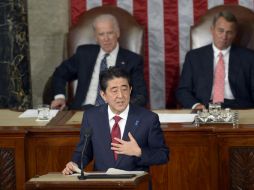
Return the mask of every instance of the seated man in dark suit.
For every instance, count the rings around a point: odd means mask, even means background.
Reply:
[[[68,163],[63,171],[64,175],[72,174],[77,166],[81,167],[81,155],[85,140],[84,136],[85,130],[89,128],[92,129],[92,134],[82,161],[85,167],[91,160],[94,160],[94,170],[99,171],[105,171],[109,168],[115,168],[132,171],[133,170],[148,171],[150,165],[157,164],[162,164],[168,162],[169,151],[165,144],[163,133],[160,126],[158,115],[141,107],[130,104],[131,85],[131,81],[127,73],[123,69],[112,67],[100,74],[101,95],[107,104],[89,109],[84,113],[80,134],[80,141],[73,155],[72,161]]]
[[[53,85],[55,97],[51,104],[51,108],[56,108],[61,110],[66,106],[65,93],[65,87],[67,82],[77,79],[78,83],[76,93],[73,101],[69,106],[70,109],[79,109],[86,108],[103,103],[99,93],[98,83],[99,81],[99,73],[110,66],[114,66],[122,68],[128,72],[131,78],[131,82],[133,83],[133,87],[131,97],[131,103],[142,106],[146,106],[147,96],[146,87],[144,79],[143,66],[143,58],[139,55],[123,48],[119,47],[118,40],[120,33],[119,25],[115,17],[109,14],[99,15],[95,20],[93,24],[94,32],[98,45],[83,45],[78,47],[76,52],[74,55],[57,67],[53,75]]]
[[[179,102],[184,108],[201,109],[208,106],[209,102],[217,103],[221,103],[222,107],[235,108],[254,108],[254,52],[249,49],[238,47],[232,44],[237,32],[237,19],[233,14],[227,11],[218,13],[214,18],[211,28],[211,32],[213,39],[213,43],[203,47],[189,51],[186,56],[178,88],[176,94],[176,96]]]

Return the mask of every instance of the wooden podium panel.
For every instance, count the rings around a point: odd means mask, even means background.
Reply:
[[[232,133],[230,136],[226,134],[221,134],[219,138],[220,138],[219,143],[220,161],[219,172],[219,186],[222,189],[233,189],[231,190],[238,189],[254,189],[254,173],[253,175],[254,167],[254,138],[253,134],[248,131],[243,132],[245,131]]]
[[[148,190],[149,186],[149,176],[148,174],[140,175],[136,177],[128,179],[93,179],[79,180],[78,181],[77,176],[65,176],[60,173],[50,173],[39,177],[30,179],[26,184],[26,190],[38,190],[36,189],[45,190],[53,190],[51,189],[58,190],[66,189],[75,190],[79,190],[83,189],[90,190],[102,189],[107,190],[120,190],[118,189],[125,190]]]
[[[22,190],[24,189],[25,177],[25,159],[24,148],[26,131],[21,129],[1,129],[0,132],[0,189],[13,189]]]
[[[72,131],[64,130],[55,131],[52,129],[45,129],[45,131],[34,130],[29,132],[29,138],[27,138],[26,145],[26,178],[27,180],[37,175],[43,175],[49,172],[59,172],[63,170],[65,166],[71,159],[73,152],[75,149],[76,145],[79,141],[79,130]]]
[[[180,132],[179,131],[173,132],[164,132],[167,144],[170,148],[170,160],[168,164],[168,169],[167,188],[164,187],[165,190],[193,190],[191,189],[200,190],[216,190],[218,187],[218,174],[218,159],[216,141],[216,136],[212,132],[199,130],[195,132],[195,129],[191,132],[184,131]],[[159,172],[157,169],[155,173]]]

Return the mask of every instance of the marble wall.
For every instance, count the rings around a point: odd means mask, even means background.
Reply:
[[[69,0],[27,0],[28,8],[29,37],[31,74],[32,88],[33,105],[34,107],[42,102],[42,94],[46,83],[48,79],[52,74],[56,66],[61,63],[64,58],[66,50],[66,34],[68,33],[69,25]]]
[[[0,1],[0,108],[9,108],[17,110],[23,110],[31,107],[31,90],[30,75],[29,52],[28,36],[27,13],[27,0],[6,0],[4,1]]]

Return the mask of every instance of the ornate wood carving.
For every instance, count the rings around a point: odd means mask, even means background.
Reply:
[[[12,148],[0,148],[0,190],[15,190],[16,188],[16,183],[15,158],[15,150]]]
[[[230,149],[230,177],[230,189],[233,190],[249,190],[254,189],[254,147],[234,147]]]

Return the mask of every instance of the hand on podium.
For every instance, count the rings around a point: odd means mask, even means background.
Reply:
[[[71,161],[72,162],[68,162],[66,165],[66,166],[62,172],[64,175],[70,175],[74,173],[81,173],[81,171],[76,163],[75,163]]]

